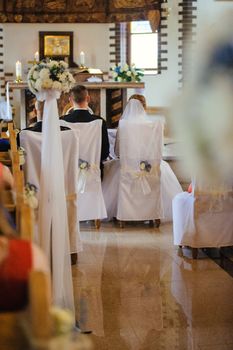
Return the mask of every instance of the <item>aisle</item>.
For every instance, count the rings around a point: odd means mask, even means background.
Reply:
[[[127,226],[123,231],[109,223],[103,225],[100,232],[96,232],[90,225],[82,225],[82,237],[84,241],[84,251],[80,254],[78,267],[74,267],[73,271],[77,310],[81,310],[82,317],[81,324],[93,330],[94,334],[91,336],[97,350],[196,350],[229,350],[233,348],[233,333],[232,329],[233,319],[232,299],[233,289],[233,279],[215,263],[204,255],[197,262],[187,259],[183,260],[179,255],[179,251],[172,246],[172,225],[162,225],[160,230],[152,229],[145,225]]]

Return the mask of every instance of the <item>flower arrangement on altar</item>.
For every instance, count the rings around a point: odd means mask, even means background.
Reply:
[[[50,61],[43,61],[36,64],[29,70],[28,77],[28,83],[30,91],[35,94],[43,90],[47,90],[51,89],[56,90],[62,92],[69,92],[70,89],[75,82],[74,78],[68,69],[68,64],[64,61],[58,61],[52,60]]]
[[[111,66],[112,75],[115,81],[122,82],[129,82],[133,81],[136,82],[140,82],[142,77],[144,76],[144,75],[143,71],[135,67],[135,64],[132,64],[131,66],[126,63],[123,65],[120,63],[118,63],[118,64],[112,67]]]

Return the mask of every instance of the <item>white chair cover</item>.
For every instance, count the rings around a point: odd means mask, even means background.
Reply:
[[[73,130],[80,132],[79,143],[79,159],[84,162],[85,161],[88,165],[88,169],[80,170],[79,168],[79,195],[78,199],[79,215],[79,220],[82,221],[99,219],[103,219],[107,217],[107,214],[102,191],[100,171],[101,147],[102,120],[97,120],[87,123],[69,123],[61,120],[61,125],[67,126]]]
[[[70,252],[74,253],[82,251],[82,244],[80,236],[78,216],[77,199],[77,179],[78,157],[78,145],[77,134],[69,130],[61,132],[63,156],[65,183],[65,190],[67,202],[67,207],[69,230]],[[41,155],[42,135],[41,133],[24,130],[20,134],[20,143],[26,152],[26,162],[24,167],[25,173],[26,181],[36,186],[38,190],[37,196],[40,201],[40,184],[41,162]],[[39,237],[35,237],[36,242],[39,243]]]
[[[199,191],[196,188],[192,194],[185,192],[177,195],[173,201],[173,222],[174,244],[177,245],[186,245],[194,248],[209,247],[214,247],[233,246],[233,195],[232,186],[225,190],[208,191],[207,187],[205,191]]]
[[[129,220],[131,221],[160,219],[163,215],[161,196],[160,169],[160,165],[162,157],[163,125],[161,122],[141,122],[133,123],[127,120],[121,120],[119,124],[120,152],[120,162],[121,166],[117,216],[120,221]],[[148,163],[152,168],[149,172],[140,170],[140,162]]]
[[[117,216],[117,206],[119,186],[120,164],[120,159],[114,159],[104,162],[104,178],[102,184],[102,189],[108,217],[109,220]],[[161,196],[163,205],[164,217],[161,222],[168,222],[172,221],[172,201],[175,196],[179,193],[183,192],[180,184],[173,171],[168,163],[162,160],[160,165],[161,175]]]

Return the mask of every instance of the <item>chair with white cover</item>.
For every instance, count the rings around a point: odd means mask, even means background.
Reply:
[[[219,185],[210,188],[207,183],[204,187],[196,184],[193,193],[184,192],[177,195],[173,200],[173,223],[174,245],[187,246],[192,248],[193,258],[197,258],[198,248],[219,248],[233,245],[233,186]]]
[[[160,165],[162,157],[163,126],[161,122],[144,122],[132,123],[126,120],[121,120],[119,124],[120,154],[120,176],[118,202],[117,215],[117,219],[121,221],[144,221],[148,220],[152,221],[161,219],[163,215],[161,196]]]
[[[65,176],[65,187],[67,203],[67,209],[69,229],[70,253],[74,254],[82,251],[82,246],[79,229],[77,197],[77,181],[78,177],[77,175],[79,151],[77,134],[70,130],[61,132],[62,141],[63,157]],[[24,130],[20,134],[20,143],[25,150],[26,154],[26,162],[24,167],[26,182],[35,185],[38,191],[37,194],[39,200],[40,194],[40,182],[41,160],[41,153],[42,135],[41,133]],[[37,242],[39,237],[34,237]]]
[[[101,182],[100,164],[101,154],[101,144],[102,120],[96,120],[88,123],[70,123],[62,121],[61,124],[70,128],[75,131],[79,130],[79,173],[78,188],[79,194],[78,202],[79,210],[79,220],[82,221],[95,220],[97,229],[100,227],[100,220],[107,217],[106,209],[103,196]]]

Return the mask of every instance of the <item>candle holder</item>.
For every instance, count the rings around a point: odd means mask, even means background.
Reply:
[[[28,64],[34,65],[39,63],[39,61],[38,61],[34,59],[35,60],[29,61],[28,60]]]
[[[16,76],[15,82],[18,84],[23,82],[23,81],[21,76]]]

